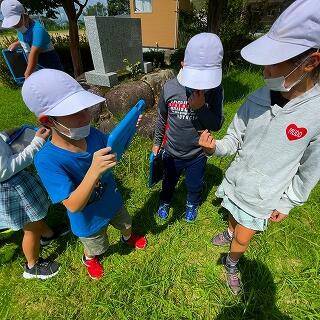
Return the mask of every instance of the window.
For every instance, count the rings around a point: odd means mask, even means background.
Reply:
[[[152,5],[151,1],[153,0],[135,0],[134,3],[135,8],[135,12],[139,13],[140,12],[152,12]]]

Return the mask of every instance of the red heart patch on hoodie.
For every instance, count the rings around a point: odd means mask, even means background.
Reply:
[[[302,138],[306,135],[308,130],[306,128],[302,128],[296,127],[298,126],[294,124],[290,124],[286,129],[286,132],[287,136],[290,141],[297,140]]]

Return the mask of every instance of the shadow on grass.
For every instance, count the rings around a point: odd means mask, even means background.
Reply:
[[[160,233],[176,221],[182,219],[185,211],[186,196],[187,192],[184,183],[184,179],[180,179],[180,181],[177,185],[172,202],[172,213],[166,221],[161,221],[156,215],[159,203],[159,192],[157,191],[153,192],[142,208],[133,217],[133,229],[137,232],[143,234],[151,233],[156,234]],[[208,163],[206,168],[204,188],[202,194],[202,200],[206,199],[213,186],[217,186],[222,180],[223,174],[221,169],[210,163]]]
[[[251,88],[249,86],[245,85],[239,80],[235,80],[235,76],[239,74],[242,71],[234,71],[236,72],[231,72],[228,74],[223,78],[224,97],[224,102],[226,103],[230,103],[235,102],[247,95],[251,92]]]
[[[260,261],[256,260],[249,260],[242,256],[240,264],[240,272],[243,286],[243,290],[236,305],[233,303],[229,306],[225,306],[220,312],[220,313],[216,318],[216,320],[265,320],[288,320],[293,319],[283,313],[276,307],[276,286],[271,273],[266,265]],[[218,263],[221,263],[221,257]]]

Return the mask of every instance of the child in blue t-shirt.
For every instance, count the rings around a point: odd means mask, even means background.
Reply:
[[[79,237],[84,246],[83,262],[90,277],[94,279],[100,279],[103,275],[103,268],[98,258],[108,249],[108,241],[106,230],[109,224],[120,230],[122,242],[138,249],[144,249],[147,243],[145,236],[134,235],[131,231],[132,220],[124,206],[112,174],[109,170],[116,165],[116,157],[107,146],[107,136],[94,128],[90,127],[90,112],[88,108],[104,101],[105,99],[84,90],[77,81],[62,71],[50,69],[43,69],[31,75],[25,82],[22,89],[22,96],[29,109],[37,115],[40,122],[52,130],[52,137],[38,154],[35,159],[35,165],[39,175],[53,203],[62,203],[67,209],[72,231],[75,235]]]
[[[53,46],[49,35],[43,26],[37,21],[32,20],[29,16],[20,2],[16,0],[4,0],[1,4],[1,10],[4,17],[2,25],[3,28],[14,28],[17,32],[18,40],[10,45],[8,49],[12,51],[20,47],[22,47],[28,58],[28,63],[27,68],[24,74],[26,78],[38,68],[51,68],[60,70],[64,70],[58,55]]]

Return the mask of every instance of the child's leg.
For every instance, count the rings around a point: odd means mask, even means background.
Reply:
[[[193,205],[197,205],[200,203],[204,180],[205,169],[207,161],[207,157],[203,156],[188,162],[186,168],[185,179],[186,187],[188,192],[187,197],[187,202]]]
[[[86,268],[89,276],[93,279],[98,280],[104,276],[104,270],[102,264],[101,265],[99,257],[106,252],[109,246],[108,238],[106,231],[107,227],[104,227],[99,231],[95,234],[89,237],[79,237],[80,240],[84,246],[84,256],[82,257],[82,261]]]
[[[252,238],[257,231],[255,230],[250,229],[240,224],[236,224],[234,231],[234,236],[230,247],[230,251],[229,255],[232,260],[234,261],[238,261],[243,254],[247,249]]]
[[[27,224],[23,227],[24,234],[22,244],[22,248],[24,253],[27,260],[28,266],[31,267],[36,263],[39,257],[40,244],[40,240],[41,236],[51,237],[53,235],[53,231],[49,227],[43,219],[38,221]]]
[[[25,225],[23,228],[24,234],[22,244],[22,248],[28,264],[29,269],[35,265],[39,258],[40,244],[40,238],[43,232],[43,230],[45,222],[42,220],[34,222]]]
[[[164,175],[162,183],[162,189],[160,193],[160,201],[164,203],[170,204],[175,188],[176,185],[179,179],[181,173],[181,169],[177,166],[177,161],[172,157],[165,152],[164,153],[163,157],[164,169]]]
[[[137,249],[143,249],[147,246],[147,241],[145,237],[140,235],[134,234],[132,232],[132,219],[125,207],[122,207],[119,211],[113,218],[110,222],[110,224],[121,232],[121,236],[120,240],[124,243]]]

